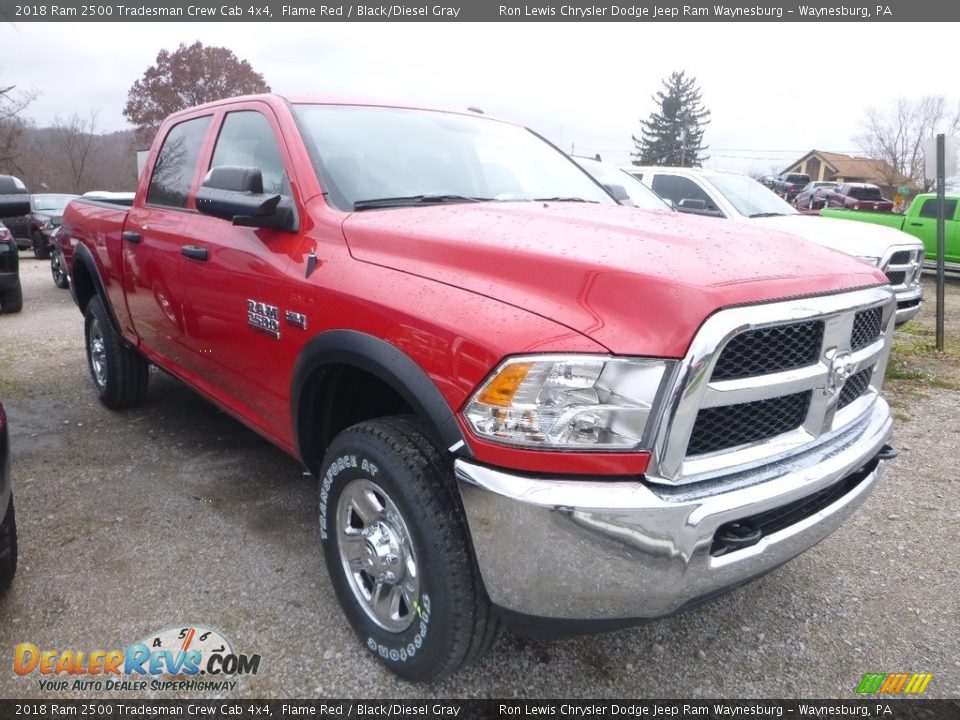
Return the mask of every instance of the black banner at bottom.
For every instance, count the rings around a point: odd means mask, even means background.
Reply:
[[[302,718],[443,718],[611,718],[657,720],[670,718],[677,720],[755,720],[763,718],[796,718],[806,720],[842,720],[860,718],[896,720],[960,720],[960,700],[891,700],[878,698],[862,700],[522,700],[215,700],[0,700],[0,719],[31,718],[41,720],[72,717],[94,719],[170,718],[175,717],[217,720],[292,720]]]

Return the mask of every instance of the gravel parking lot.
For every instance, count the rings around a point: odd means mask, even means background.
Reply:
[[[298,463],[164,374],[153,370],[148,401],[135,411],[114,414],[94,398],[82,348],[82,318],[66,291],[54,287],[47,263],[21,255],[25,310],[18,315],[0,316],[0,396],[11,421],[14,485],[21,546],[19,574],[0,608],[0,697],[143,698],[138,692],[48,692],[39,688],[36,673],[22,678],[11,669],[15,644],[29,642],[51,650],[119,650],[160,629],[198,624],[220,629],[239,651],[263,656],[258,675],[245,677],[227,697],[810,697],[850,698],[865,672],[928,672],[934,675],[926,696],[960,697],[960,416],[957,386],[905,389],[897,399],[898,421],[895,443],[902,452],[861,512],[825,542],[772,574],[694,611],[625,631],[553,642],[524,640],[507,633],[480,663],[437,685],[404,684],[382,669],[354,636],[336,603],[322,563],[317,525],[317,490]],[[933,287],[928,283],[923,322],[933,315]],[[957,311],[947,320],[950,332],[960,335]],[[951,297],[960,296],[960,282],[952,280]]]

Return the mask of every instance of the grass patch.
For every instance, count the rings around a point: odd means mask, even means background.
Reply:
[[[16,380],[6,377],[0,377],[0,394],[7,395],[11,395],[19,392],[21,388],[20,383]]]
[[[905,423],[911,421],[911,417],[903,412],[894,411],[893,416],[896,421]]]

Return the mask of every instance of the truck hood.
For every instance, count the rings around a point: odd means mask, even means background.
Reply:
[[[825,247],[858,257],[884,258],[888,249],[893,246],[921,246],[915,238],[897,229],[866,223],[851,223],[845,220],[815,216],[795,215],[786,215],[766,218],[757,218],[750,221],[758,226],[791,234]]]
[[[506,202],[365,211],[348,216],[342,226],[352,257],[441,282],[522,308],[578,331],[615,353],[683,357],[697,329],[710,314],[726,306],[851,289],[885,282],[885,276],[865,264],[793,238],[744,225],[622,207],[574,203]]]

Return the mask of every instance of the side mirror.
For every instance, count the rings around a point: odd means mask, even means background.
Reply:
[[[240,226],[272,228],[296,232],[298,225],[292,202],[278,194],[268,195],[263,192],[262,174],[259,168],[227,166],[220,166],[211,169],[205,178],[197,194],[196,205],[200,213],[229,220],[235,225]]]
[[[604,188],[619,204],[627,206],[635,207],[635,203],[630,198],[624,186],[617,184],[602,183]]]
[[[680,200],[679,207],[680,210],[701,211],[706,209],[706,201],[702,199],[685,198]]]

